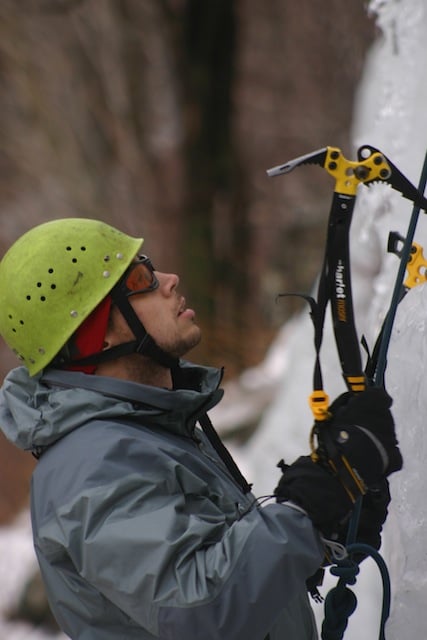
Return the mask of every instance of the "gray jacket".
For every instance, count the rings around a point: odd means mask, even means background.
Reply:
[[[22,449],[44,451],[32,476],[31,503],[34,543],[52,610],[65,633],[75,640],[153,640],[264,640],[314,640],[317,636],[304,582],[318,567],[324,557],[320,540],[309,519],[296,509],[272,502],[261,509],[250,494],[244,494],[196,423],[198,417],[214,406],[222,396],[219,371],[183,363],[188,388],[171,391],[109,378],[49,370],[43,376],[29,377],[25,368],[18,368],[9,373],[0,392],[0,425],[6,436]]]

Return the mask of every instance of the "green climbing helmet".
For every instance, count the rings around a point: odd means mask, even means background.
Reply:
[[[116,284],[134,258],[143,243],[143,239],[131,237],[100,221],[80,218],[69,218],[47,222],[33,228],[18,239],[7,252],[0,263],[0,334],[29,371],[30,375],[34,375],[48,365],[78,328]]]

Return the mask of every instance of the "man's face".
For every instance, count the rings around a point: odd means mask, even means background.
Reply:
[[[198,344],[201,337],[201,331],[195,321],[195,313],[193,309],[187,308],[185,298],[178,292],[179,278],[176,274],[165,273],[155,270],[155,275],[159,284],[157,288],[151,291],[130,296],[129,300],[146,330],[163,350],[175,357],[181,357]],[[112,311],[112,324],[115,335],[115,340],[117,344],[123,343],[135,339],[132,332],[118,309],[114,307]]]

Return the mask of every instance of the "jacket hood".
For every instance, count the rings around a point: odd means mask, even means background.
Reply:
[[[209,367],[202,367],[185,362],[180,363],[180,388],[169,390],[106,377],[88,375],[78,372],[62,371],[50,369],[31,378],[25,366],[13,369],[6,377],[0,391],[0,428],[8,439],[21,449],[32,450],[48,446],[90,420],[118,419],[123,418],[141,423],[147,426],[154,425],[166,428],[173,423],[175,433],[179,424],[183,432],[191,432],[198,418],[218,403],[224,393],[219,387],[223,372]]]

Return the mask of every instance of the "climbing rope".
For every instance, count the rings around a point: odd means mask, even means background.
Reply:
[[[379,640],[385,640],[385,624],[390,612],[391,595],[390,578],[386,563],[380,554],[372,546],[362,543],[354,543],[347,546],[347,557],[336,561],[336,565],[330,568],[330,572],[339,578],[336,586],[330,590],[326,597],[324,607],[325,614],[323,623],[321,636],[322,640],[341,640],[347,627],[349,618],[355,610],[357,605],[357,596],[346,586],[356,584],[356,577],[359,572],[359,564],[351,557],[357,554],[371,557],[377,565],[381,575],[383,592],[379,636]]]

